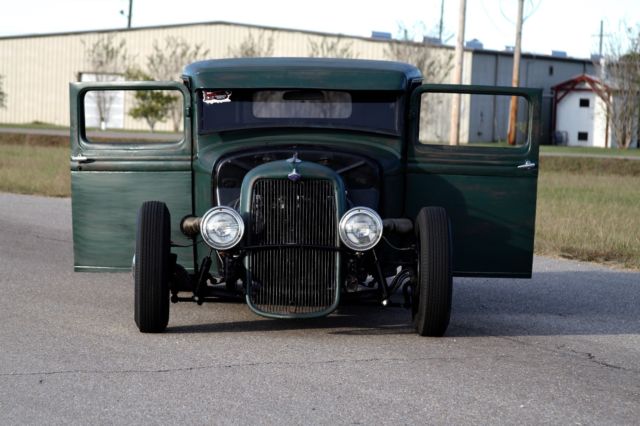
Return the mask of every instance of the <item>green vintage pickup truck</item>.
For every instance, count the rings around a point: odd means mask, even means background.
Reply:
[[[449,324],[452,301],[452,276],[531,277],[537,178],[539,116],[541,93],[537,90],[499,87],[422,84],[430,79],[410,64],[381,61],[297,58],[259,58],[202,61],[186,66],[181,82],[90,82],[70,84],[73,237],[76,271],[124,271],[133,268],[135,320],[141,332],[161,332],[168,326],[170,302],[214,302],[227,298],[241,299],[254,313],[273,318],[308,318],[328,315],[347,299],[360,298],[387,306],[405,306],[419,335],[443,336]],[[142,124],[128,110],[150,106],[154,98],[144,93],[168,93],[178,104],[177,132],[158,131],[145,138],[136,130]],[[459,104],[460,118],[451,120],[451,108]],[[509,119],[511,106],[517,112]]]

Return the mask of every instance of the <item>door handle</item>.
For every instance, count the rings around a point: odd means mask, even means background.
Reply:
[[[521,169],[528,170],[536,168],[536,163],[526,160],[525,163],[522,164],[517,166],[518,169]]]

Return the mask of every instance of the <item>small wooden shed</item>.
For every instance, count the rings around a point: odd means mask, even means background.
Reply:
[[[553,132],[555,143],[570,146],[601,147],[609,147],[611,143],[611,131],[609,127],[607,102],[605,102],[604,96],[611,96],[609,88],[596,77],[584,73],[571,79],[558,84],[552,87],[554,95],[553,104]]]

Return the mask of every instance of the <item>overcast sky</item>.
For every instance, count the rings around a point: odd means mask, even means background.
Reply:
[[[354,0],[235,0],[134,0],[132,23],[133,27],[193,22],[222,21],[362,36],[370,36],[372,30],[389,32],[395,35],[400,24],[411,29],[418,35],[438,35],[441,0],[402,0],[398,1]],[[570,56],[585,58],[598,51],[598,37],[600,21],[604,20],[605,46],[611,38],[621,34],[625,26],[636,26],[640,21],[640,0],[525,0],[525,15],[529,15],[525,22],[523,32],[523,51],[548,54],[553,50],[567,51]],[[126,26],[127,19],[119,11],[128,12],[128,0],[1,0],[0,36],[121,28]],[[485,48],[501,50],[507,45],[514,45],[517,0],[467,0],[465,40],[480,39]],[[444,37],[453,45],[457,28],[458,0],[444,0]]]

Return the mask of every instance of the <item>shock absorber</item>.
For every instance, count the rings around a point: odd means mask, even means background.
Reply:
[[[209,273],[212,262],[211,253],[203,259],[200,269],[197,283],[195,288],[193,298],[199,306],[203,304],[204,300],[203,290],[206,289],[206,282],[209,276]]]

